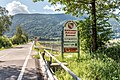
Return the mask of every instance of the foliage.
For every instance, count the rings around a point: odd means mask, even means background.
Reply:
[[[61,37],[61,33],[63,25],[66,20],[74,20],[79,19],[72,16],[63,14],[18,14],[14,15],[14,16],[12,20],[12,23],[10,32],[6,33],[7,35],[11,36],[15,33],[16,29],[15,31],[17,25],[21,26],[21,28],[25,31],[22,33],[27,32],[27,34],[30,34],[27,36],[30,36],[28,37],[32,39],[36,36],[37,36],[43,39],[47,39],[52,38]]]
[[[8,12],[5,8],[0,6],[0,36],[2,36],[5,31],[9,30],[9,26],[11,25],[11,16],[8,16]]]
[[[63,25],[64,25],[65,21],[70,20],[80,20],[80,19],[82,20],[86,17],[84,16],[79,18],[73,17],[69,15],[63,14],[17,14],[13,16],[12,22],[13,24],[11,25],[10,30],[8,33],[5,33],[9,36],[11,36],[15,33],[16,25],[22,26],[20,27],[25,31],[23,32],[28,32],[26,33],[30,35],[28,35],[29,37],[29,38],[33,39],[35,35],[36,36],[40,37],[40,40],[45,39],[55,38],[59,38],[61,37],[61,33]],[[114,31],[115,26],[118,25],[119,25],[114,19],[110,19],[113,21],[110,21],[111,25],[114,23],[116,23],[112,26],[114,26],[113,29]]]
[[[120,72],[120,66],[119,68],[120,62],[118,63],[112,59],[107,56],[102,54],[101,57],[98,57],[96,58],[95,54],[94,57],[87,53],[88,54],[83,53],[82,55],[81,53],[81,59],[80,61],[75,59],[78,57],[73,56],[75,57],[69,57],[71,58],[65,57],[65,58],[64,62],[65,60],[68,64],[68,66],[66,67],[68,67],[79,77],[83,80],[119,80]],[[55,73],[59,80],[74,80],[70,75],[63,70],[59,69],[55,72]]]
[[[0,48],[3,48],[1,47],[5,48],[9,48],[13,45],[12,44],[8,37],[4,36],[0,36]]]
[[[120,45],[116,46],[114,46],[107,49],[106,49],[104,53],[108,53],[106,55],[113,59],[117,61],[120,61]]]
[[[30,41],[29,40],[29,37],[27,33],[25,32],[23,32],[23,34],[25,37],[26,38],[26,42]]]
[[[21,37],[23,33],[23,31],[19,25],[16,27],[16,33],[14,34],[18,37]]]
[[[12,40],[12,43],[15,44],[20,45],[18,44],[23,44],[27,42],[26,37],[23,35],[20,36],[22,37],[19,37],[15,35],[14,35],[11,40]]]
[[[116,43],[108,43],[110,44],[106,46],[109,46],[107,48],[105,47],[97,51],[96,58],[97,56],[100,57],[102,55],[105,55],[117,62],[120,62],[120,53],[119,55],[120,51],[120,43],[118,42]],[[98,54],[100,53],[101,55]],[[112,46],[111,47],[111,45],[112,45]]]
[[[89,21],[89,19],[87,19],[83,21],[77,21],[77,23],[80,35],[80,46],[81,50],[86,51],[91,51],[92,38],[91,35],[92,35],[90,29],[91,29]]]
[[[79,77],[83,80],[119,80],[120,76],[120,53],[119,55],[120,51],[120,43],[115,43],[117,44],[111,44],[111,45],[107,47],[103,47],[102,49],[96,51],[96,54],[94,54],[87,52],[85,53],[81,51],[80,58],[80,60],[77,60],[77,56],[76,52],[74,55],[74,53],[64,54],[64,60],[62,60],[61,54],[58,54],[54,56],[59,60],[63,62],[63,61],[67,63],[68,65],[67,67],[72,71]],[[55,75],[57,76],[58,80],[74,80],[67,72],[60,68],[57,71],[56,69]],[[48,60],[50,58],[46,58],[46,57],[44,58]],[[53,62],[55,62],[54,59]]]
[[[38,59],[40,59],[40,55],[38,53],[37,55],[33,55],[33,58]]]
[[[18,44],[16,45],[22,44],[28,42],[28,39],[27,34],[25,35],[24,36],[23,31],[20,26],[17,26],[16,28],[16,32],[14,36],[11,38],[13,39],[11,39],[13,44]]]
[[[82,15],[87,15],[87,18],[85,19],[89,19],[89,22],[91,29],[90,29],[92,37],[92,41],[91,48],[92,46],[92,51],[95,51],[99,48],[97,47],[101,47],[104,43],[105,42],[109,40],[109,35],[112,32],[108,31],[110,30],[110,25],[108,21],[111,17],[115,18],[118,22],[120,16],[114,12],[116,11],[116,10],[120,8],[120,3],[119,5],[120,1],[118,0],[101,0],[103,1],[99,0],[47,0],[53,5],[62,4],[63,6],[64,4],[63,9],[67,14],[71,14],[78,17]],[[33,0],[34,2],[41,1],[45,1],[43,0]],[[88,29],[90,28],[85,28]],[[107,35],[108,37],[106,37]]]
[[[90,19],[88,18],[84,19],[86,20],[80,21],[75,22],[77,23],[80,34],[80,44],[81,50],[86,51],[90,51],[91,53],[92,49],[92,35],[90,23]],[[98,32],[97,36],[98,40],[97,38],[97,44],[99,48],[104,47],[107,42],[112,38],[112,34],[110,33],[112,33],[110,24],[105,22],[104,20],[102,21],[100,22],[102,22],[101,26],[98,26],[98,28],[99,28],[97,32]],[[110,26],[105,26],[107,24]]]

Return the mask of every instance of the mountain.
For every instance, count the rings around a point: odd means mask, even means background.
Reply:
[[[64,23],[69,20],[78,20],[81,18],[77,18],[70,15],[62,14],[16,14],[15,16],[14,14],[12,21],[12,26],[11,24],[9,33],[6,34],[9,36],[13,36],[16,30],[16,26],[19,25],[20,25],[25,32],[29,34],[30,38],[35,37],[33,36],[37,36],[45,38],[53,38],[60,37],[61,35],[61,33]]]
[[[69,20],[77,20],[84,19],[84,17],[77,18],[70,15],[62,14],[16,14],[15,16],[14,14],[12,21],[12,25],[10,27],[10,31],[6,33],[8,34],[5,34],[11,37],[13,36],[16,30],[16,26],[19,25],[20,25],[25,32],[28,33],[28,34],[30,38],[34,38],[36,36],[44,38],[60,38],[61,36],[62,29],[65,22]],[[109,20],[109,21],[113,27],[113,30],[115,34],[114,38],[115,37],[120,37],[120,27],[119,29],[120,24],[119,23],[115,21],[116,20],[112,18],[112,19]]]
[[[112,17],[109,21],[112,26],[113,34],[113,38],[120,38],[120,23],[118,22],[113,18]]]

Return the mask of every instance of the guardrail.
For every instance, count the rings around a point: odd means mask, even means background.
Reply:
[[[52,59],[53,59],[66,71],[76,80],[82,80],[80,78],[75,75],[77,74],[75,74],[68,68],[62,63],[58,60],[51,54],[45,49],[44,48],[44,52],[41,54],[43,60],[46,62],[45,59],[45,55],[49,56],[50,57],[50,61],[49,64],[45,65],[48,66],[48,70],[50,66],[51,63],[52,65]],[[51,75],[50,73],[49,77],[51,77],[51,79],[49,80],[54,80],[56,79],[52,79]]]
[[[42,65],[44,66],[45,70],[45,76],[48,76],[46,77],[50,79],[47,80],[56,80],[54,77],[54,76],[51,72],[46,61],[44,59],[40,53],[39,52],[40,58],[42,61]]]

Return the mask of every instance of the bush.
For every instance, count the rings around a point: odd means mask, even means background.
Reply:
[[[19,37],[15,35],[14,35],[11,40],[12,40],[12,43],[15,44],[20,45],[18,44],[23,44],[27,42],[26,37],[23,35]]]
[[[9,38],[5,36],[1,36],[0,39],[0,48],[4,47],[5,48],[9,48],[13,45],[12,44]]]
[[[83,80],[119,80],[120,74],[120,66],[119,68],[120,63],[118,63],[111,58],[110,58],[106,55],[101,54],[101,57],[98,58],[97,59],[95,54],[94,56],[87,53],[88,54],[81,54],[81,59],[80,61],[75,59],[78,57],[74,58],[76,57],[74,57],[67,59],[69,58],[65,58],[65,60],[68,64],[67,68],[68,67],[69,68],[78,76]],[[55,72],[55,73],[58,78],[58,79],[63,80],[73,80],[69,74],[62,70],[59,70]],[[60,74],[61,73],[63,74]]]
[[[3,40],[1,36],[0,38],[0,47],[1,49],[3,47],[2,42],[3,44]]]
[[[115,60],[116,61],[120,61],[120,43],[116,45],[108,48],[104,51],[104,55],[105,54],[109,57]]]

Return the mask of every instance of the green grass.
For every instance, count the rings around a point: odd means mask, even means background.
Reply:
[[[38,53],[37,55],[33,55],[33,58],[40,59],[40,55]]]
[[[119,80],[120,78],[120,44],[118,43],[113,46],[108,47],[110,48],[104,48],[100,50],[95,53],[88,53],[90,52],[85,53],[81,51],[80,58],[80,60],[76,59],[78,58],[76,53],[74,54],[71,53],[71,54],[68,53],[64,54],[64,58],[63,60],[60,53],[56,54],[58,56],[54,56],[60,61],[65,62],[69,65],[67,67],[72,71],[79,77],[83,80]],[[62,69],[58,69],[55,73],[56,77],[57,75],[58,80],[74,80],[66,71]],[[49,57],[45,57],[45,58],[49,60]],[[53,62],[55,62],[54,59]],[[53,53],[55,54],[54,51]]]
[[[0,48],[0,50],[4,50],[6,48]]]
[[[81,54],[81,59],[79,60],[77,60],[77,55],[76,57],[74,56],[69,58],[65,58],[64,61],[66,61],[68,64],[68,68],[70,68],[70,70],[71,70],[78,76],[83,80],[119,80],[120,76],[120,71],[117,70],[120,70],[120,63],[115,62],[113,59],[106,57],[108,56],[103,56],[106,58],[101,59],[99,58],[97,59],[89,54],[83,54],[85,53]],[[59,70],[55,72],[56,76],[57,76],[58,80],[74,80],[70,75],[63,70]],[[63,74],[60,74],[61,73]]]

